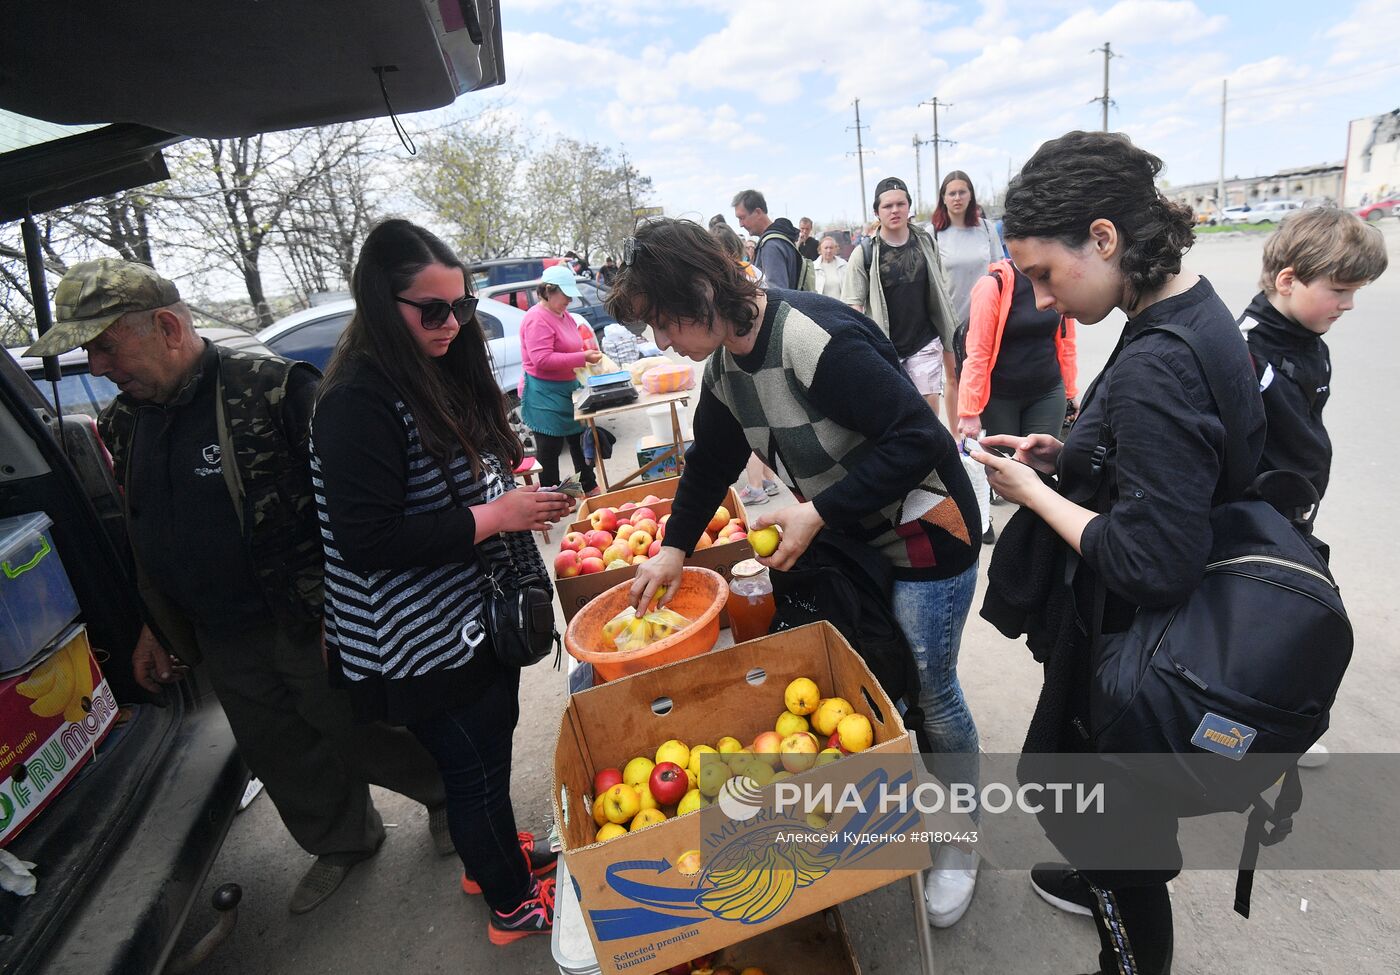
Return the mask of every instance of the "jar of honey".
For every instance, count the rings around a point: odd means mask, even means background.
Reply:
[[[726,605],[732,634],[735,644],[767,635],[775,610],[773,591],[768,569],[755,560],[747,559],[734,565],[731,571],[730,593]]]

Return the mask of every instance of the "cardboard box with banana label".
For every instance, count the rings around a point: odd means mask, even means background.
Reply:
[[[85,628],[78,625],[63,635],[53,650],[24,672],[0,681],[0,847],[9,841],[55,799],[89,760],[117,720],[118,704],[92,653]]]

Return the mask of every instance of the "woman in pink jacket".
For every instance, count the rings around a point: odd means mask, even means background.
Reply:
[[[535,436],[541,481],[545,486],[559,484],[559,458],[566,443],[575,469],[580,475],[584,492],[591,494],[597,491],[596,474],[584,458],[581,435],[585,427],[574,419],[572,392],[579,386],[573,370],[601,360],[601,352],[586,349],[576,321],[567,309],[571,299],[580,295],[574,276],[567,267],[558,264],[545,270],[538,290],[540,301],[528,310],[521,323],[520,334],[524,375],[520,417]]]
[[[1041,432],[1059,438],[1068,412],[1073,412],[1078,391],[1074,320],[1037,306],[1031,281],[1008,260],[996,261],[972,289],[969,327],[966,342],[967,355],[958,396],[959,436],[977,438],[981,433],[1023,436]]]

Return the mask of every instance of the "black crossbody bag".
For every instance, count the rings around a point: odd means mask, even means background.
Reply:
[[[559,665],[562,647],[559,634],[554,625],[553,600],[548,584],[534,573],[516,574],[512,583],[503,584],[489,561],[477,546],[476,553],[486,584],[483,600],[483,622],[498,661],[506,666],[521,668],[533,665],[548,656],[551,648],[555,650],[555,668]]]

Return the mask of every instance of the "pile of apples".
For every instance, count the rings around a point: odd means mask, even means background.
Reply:
[[[784,691],[785,709],[777,716],[773,730],[760,732],[747,747],[733,736],[723,736],[714,744],[689,745],[677,739],[668,740],[656,750],[654,759],[643,756],[633,757],[623,768],[610,767],[595,772],[592,814],[597,827],[596,842],[604,842],[711,805],[732,778],[746,777],[763,786],[870,748],[875,737],[869,720],[841,697],[822,698],[816,681],[804,677],[793,680]],[[720,760],[702,761],[706,755],[716,755]]]
[[[589,515],[591,530],[587,532],[570,532],[563,537],[554,564],[555,578],[566,578],[641,564],[659,553],[670,514],[658,516],[651,506],[664,500],[649,494],[641,503],[628,502],[616,507],[600,508]],[[695,546],[695,551],[749,537],[743,519],[731,517],[726,507],[720,506]]]
[[[711,954],[672,966],[658,975],[767,975],[763,969],[752,966],[741,969],[734,965],[726,964],[716,964],[719,956]]]

